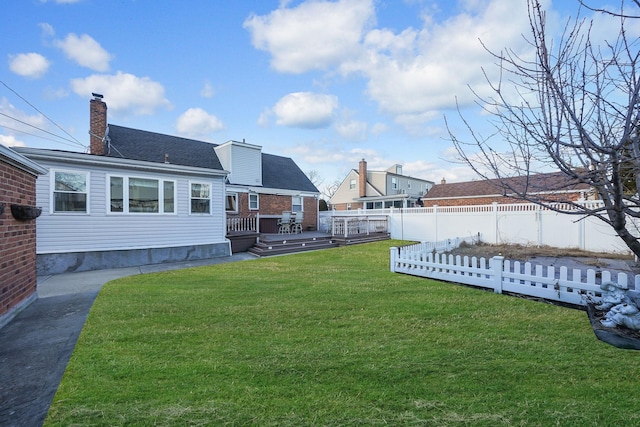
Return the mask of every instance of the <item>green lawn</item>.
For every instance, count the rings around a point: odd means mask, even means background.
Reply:
[[[595,426],[640,425],[640,375],[637,352],[616,349],[595,339],[585,312],[449,284],[389,272],[389,247],[400,242],[386,242],[125,278],[105,285],[95,302],[48,415],[46,426],[206,426],[211,425],[254,426]]]

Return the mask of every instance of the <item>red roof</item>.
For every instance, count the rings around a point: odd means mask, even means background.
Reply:
[[[539,174],[499,179],[471,181],[455,183],[435,184],[422,199],[432,199],[466,197],[478,197],[511,195],[517,192],[522,193],[535,194],[552,192],[577,192],[589,190],[590,186],[579,182],[567,176],[561,172]]]

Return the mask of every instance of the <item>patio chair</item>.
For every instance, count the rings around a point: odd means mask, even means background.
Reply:
[[[303,221],[303,215],[304,215],[302,211],[298,211],[300,212],[296,212],[294,220],[291,227],[291,232],[296,233],[302,233],[303,231],[302,223]]]
[[[291,223],[292,221],[291,212],[287,211],[283,211],[285,212],[282,212],[282,217],[277,221],[278,229],[278,234],[290,234],[291,232]]]

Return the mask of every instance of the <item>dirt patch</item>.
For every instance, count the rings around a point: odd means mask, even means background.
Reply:
[[[495,256],[503,256],[507,259],[525,261],[535,257],[554,257],[559,258],[563,257],[582,258],[584,263],[598,267],[604,262],[600,260],[612,260],[610,259],[633,261],[634,257],[628,254],[591,252],[572,248],[558,248],[547,246],[530,246],[515,244],[492,244],[480,243],[472,245],[464,242],[459,247],[449,252],[454,255],[482,257],[487,258]]]

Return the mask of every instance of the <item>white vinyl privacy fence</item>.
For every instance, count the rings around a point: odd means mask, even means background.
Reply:
[[[566,213],[561,213],[529,203],[495,204],[481,205],[397,209],[338,211],[321,213],[321,221],[328,225],[327,218],[333,215],[387,215],[390,235],[392,239],[408,240],[421,242],[428,241],[435,242],[462,236],[480,235],[484,243],[497,244],[503,243],[580,249],[599,252],[612,252],[629,253],[628,249],[621,239],[616,235],[611,227],[603,222],[594,218]],[[584,202],[591,208],[601,207],[601,202]],[[573,212],[570,205],[557,205],[567,212]]]
[[[601,283],[612,282],[624,285],[630,289],[640,290],[640,274],[630,278],[624,273],[620,273],[614,278],[609,271],[602,271],[599,278],[594,270],[589,268],[584,275],[581,269],[569,270],[564,266],[557,270],[552,266],[535,265],[529,262],[509,261],[500,256],[488,259],[440,254],[424,243],[406,246],[390,248],[390,272],[406,274],[489,289],[497,293],[510,293],[581,306],[586,306],[588,300],[597,301],[602,297]]]

